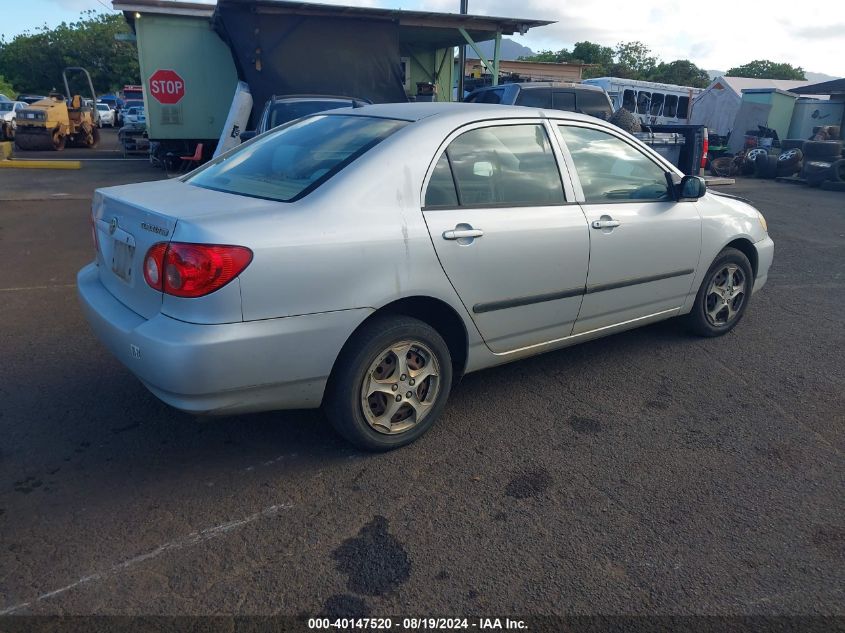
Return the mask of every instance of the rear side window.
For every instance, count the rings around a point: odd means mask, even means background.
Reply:
[[[406,125],[407,121],[360,116],[328,115],[316,115],[289,124],[245,144],[213,161],[186,179],[188,183],[205,188],[231,193],[286,202],[293,201],[306,195],[377,144]]]
[[[638,92],[637,105],[637,112],[641,114],[649,114],[651,98],[651,93],[643,91]]]
[[[566,92],[556,91],[553,96],[554,108],[559,110],[572,111],[576,111],[577,106],[576,103],[576,95],[572,92]]]
[[[688,115],[689,97],[685,96],[679,98],[678,105],[677,118],[682,119],[686,119]]]
[[[517,98],[515,104],[528,107],[547,108],[552,108],[552,100],[551,91],[547,89],[521,89]]]
[[[448,159],[447,155],[444,151],[434,169],[426,191],[425,200],[425,207],[453,207],[458,206],[458,199],[454,181]]]
[[[468,102],[480,103],[501,104],[505,89],[499,88],[498,89],[486,90],[480,92],[467,98]]]
[[[626,89],[623,94],[623,102],[622,107],[632,113],[636,111],[636,93],[630,89]]]
[[[587,203],[604,203],[633,200],[642,201],[648,200],[660,201],[669,199],[669,191],[664,169],[626,142],[601,130],[561,125],[559,130],[571,154]]]
[[[526,206],[562,204],[565,200],[559,170],[543,125],[523,124],[480,128],[466,132],[454,140],[446,150],[453,172],[460,206]]]
[[[346,107],[351,107],[352,101],[335,101],[301,101],[281,102],[273,103],[270,107],[267,124],[267,129],[271,129],[283,124],[308,115],[332,109]]]

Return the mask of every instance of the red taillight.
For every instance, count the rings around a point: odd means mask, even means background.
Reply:
[[[703,138],[703,152],[700,167],[703,170],[706,166],[708,158],[709,146],[709,138],[708,129],[704,127]]]
[[[148,285],[157,290],[161,291],[163,287],[162,285],[164,264],[164,255],[167,248],[167,243],[159,243],[152,246],[147,253],[144,260],[143,268],[144,278]]]
[[[172,242],[157,244],[150,248],[144,260],[144,276],[148,286],[174,296],[191,298],[203,296],[213,292],[228,283],[242,272],[252,260],[252,250],[239,246],[195,244]]]

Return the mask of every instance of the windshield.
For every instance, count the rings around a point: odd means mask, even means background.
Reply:
[[[13,108],[13,102],[0,102],[0,111],[11,111]]]
[[[286,202],[294,201],[306,195],[377,144],[406,125],[407,121],[360,116],[336,115],[321,115],[300,120],[258,137],[227,153],[186,179],[191,184],[210,189],[237,194]]]
[[[98,104],[97,107],[98,110],[103,111],[107,111],[110,109],[108,105],[104,104]]]
[[[283,124],[308,115],[313,114],[327,110],[344,107],[351,107],[351,102],[332,100],[324,101],[295,101],[274,103],[271,107],[268,118],[268,125],[267,129],[271,129]]]

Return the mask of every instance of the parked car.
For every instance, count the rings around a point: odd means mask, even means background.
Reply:
[[[612,104],[606,92],[601,87],[578,83],[558,82],[527,82],[523,83],[511,83],[480,88],[470,93],[464,100],[466,102],[511,105],[579,112],[605,120],[609,119],[613,112]]]
[[[26,103],[19,101],[0,101],[0,141],[7,140],[14,140],[16,128],[16,118],[19,111],[26,107]]]
[[[130,107],[124,112],[123,121],[124,125],[134,125],[145,124],[146,122],[144,109],[139,107]]]
[[[684,175],[637,139],[596,118],[568,112],[446,103],[379,104],[307,117],[240,145],[182,178],[101,189],[94,194],[92,218],[97,259],[78,272],[78,291],[85,314],[98,338],[161,400],[187,412],[217,414],[322,406],[337,430],[356,445],[373,450],[389,450],[415,440],[435,423],[460,375],[676,316],[704,337],[726,334],[740,322],[753,293],[765,284],[775,249],[762,215],[745,200],[708,192],[702,178]]]
[[[44,95],[24,94],[19,94],[16,99],[17,101],[21,101],[27,104],[32,104],[36,102],[48,98]]]
[[[323,95],[289,95],[285,96],[273,96],[266,103],[255,130],[246,131],[240,134],[240,139],[244,141],[264,132],[301,117],[332,109],[348,107],[361,107],[370,103],[370,101],[363,99],[339,96]]]
[[[100,127],[105,126],[114,127],[115,123],[115,113],[109,105],[105,103],[97,103],[96,107],[98,114],[98,123]]]

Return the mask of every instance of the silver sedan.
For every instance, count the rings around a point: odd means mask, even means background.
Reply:
[[[774,253],[763,216],[744,200],[707,191],[701,178],[684,176],[658,154],[607,122],[568,112],[470,104],[420,103],[375,105],[306,117],[257,137],[180,179],[100,189],[94,195],[92,223],[97,259],[78,273],[78,293],[90,324],[101,341],[160,399],[187,412],[219,414],[322,406],[337,430],[356,445],[371,450],[389,450],[415,440],[433,425],[462,374],[674,317],[681,317],[701,336],[719,336],[735,328],[767,277]]]

